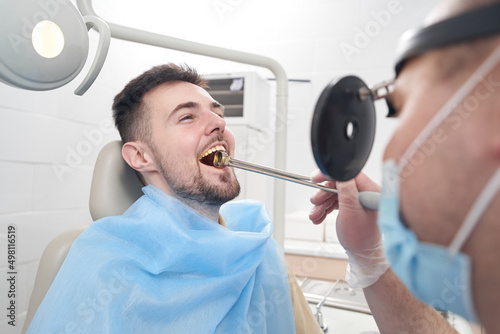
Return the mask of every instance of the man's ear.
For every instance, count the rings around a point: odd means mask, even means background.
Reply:
[[[152,158],[146,149],[144,143],[140,142],[128,142],[123,145],[122,150],[122,155],[124,159],[131,167],[137,171],[142,172],[147,172],[151,171],[156,170],[154,162]]]

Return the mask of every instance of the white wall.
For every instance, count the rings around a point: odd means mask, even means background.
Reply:
[[[88,64],[75,80],[63,88],[46,92],[23,91],[0,83],[0,186],[0,278],[0,332],[19,333],[41,253],[49,240],[66,229],[91,222],[88,210],[88,196],[93,164],[100,147],[108,141],[118,138],[116,131],[109,126],[112,98],[130,79],[154,65],[167,62],[185,62],[204,73],[256,71],[265,77],[273,76],[269,71],[249,66],[113,40],[105,66],[97,81],[82,98],[72,94],[88,69]],[[207,0],[175,1],[145,0],[141,1],[103,0],[95,4],[98,13],[110,21],[191,40],[265,55],[280,61],[291,79],[308,79],[309,83],[290,82],[288,146],[288,171],[309,175],[315,167],[309,145],[309,124],[316,100],[324,86],[334,77],[347,74],[361,75],[370,85],[391,77],[395,50],[399,36],[408,28],[417,26],[435,2],[430,0],[290,0]],[[323,227],[312,227],[304,218],[310,207],[308,199],[315,191],[304,187],[288,184],[287,212],[299,218],[290,224],[290,231],[297,226],[303,227],[300,234],[324,240]],[[15,226],[17,234],[16,267],[17,273],[17,319],[15,329],[8,325],[4,307],[7,303],[7,286],[6,237],[9,226]],[[364,171],[376,180],[380,179],[381,152],[395,125],[383,118],[385,111],[382,103],[380,107],[374,151]],[[352,55],[342,52],[341,46],[351,45]],[[96,34],[91,32],[91,45],[96,46]],[[297,232],[290,232],[288,237],[297,238]],[[362,38],[367,33],[372,37]]]

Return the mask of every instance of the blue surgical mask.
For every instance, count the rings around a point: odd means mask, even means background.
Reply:
[[[413,231],[405,227],[400,220],[399,211],[399,178],[397,166],[394,160],[389,160],[384,163],[383,172],[382,194],[380,199],[378,224],[383,236],[386,255],[391,265],[392,269],[414,295],[424,302],[440,310],[448,310],[472,320],[476,319],[472,301],[470,279],[470,261],[469,256],[459,253],[451,257],[445,247],[419,241]]]
[[[500,46],[492,54],[444,106],[423,130],[398,162],[391,160],[384,161],[382,191],[380,200],[378,224],[383,236],[385,251],[392,269],[415,296],[424,302],[440,310],[453,312],[471,321],[477,322],[472,295],[471,276],[471,259],[460,250],[487,207],[500,189],[500,167],[494,174],[473,205],[459,229],[452,242],[448,247],[419,241],[413,231],[404,226],[400,218],[399,198],[400,194],[400,176],[408,172],[408,163],[422,144],[442,122],[460,101],[476,87],[478,81],[486,75],[498,62],[500,58]]]

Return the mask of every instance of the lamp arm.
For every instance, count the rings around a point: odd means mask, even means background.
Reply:
[[[86,76],[82,82],[76,89],[74,93],[80,96],[84,94],[93,83],[97,77],[101,70],[103,66],[108,53],[111,38],[111,34],[110,29],[106,22],[95,16],[87,15],[83,17],[86,24],[88,30],[95,28],[99,33],[99,40],[97,48],[96,55],[89,71]]]

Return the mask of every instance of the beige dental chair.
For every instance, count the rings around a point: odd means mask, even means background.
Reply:
[[[143,186],[135,172],[121,157],[121,141],[113,141],[104,146],[98,156],[95,164],[90,193],[90,213],[94,221],[103,217],[121,214],[144,193],[140,190]],[[38,269],[22,333],[26,333],[36,311],[58,272],[73,242],[87,226],[82,226],[67,231],[59,235],[49,243],[42,255]]]

